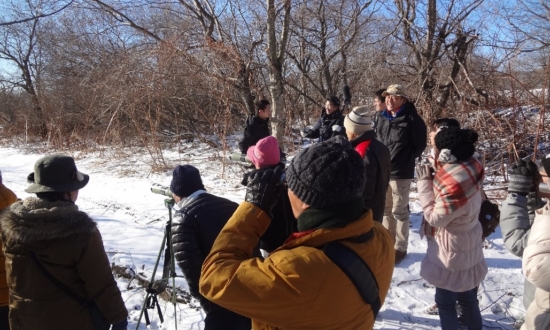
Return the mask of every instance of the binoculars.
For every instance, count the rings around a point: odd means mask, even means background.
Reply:
[[[169,187],[164,186],[156,183],[153,183],[150,189],[151,189],[151,192],[172,198],[173,195]]]

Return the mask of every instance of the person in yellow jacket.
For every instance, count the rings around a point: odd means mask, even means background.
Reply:
[[[365,180],[365,171],[362,159],[345,138],[338,136],[303,150],[292,160],[286,171],[286,182],[292,209],[297,221],[299,231],[291,235],[282,246],[273,251],[266,259],[252,258],[252,251],[270,223],[270,212],[277,198],[276,185],[281,184],[282,168],[259,170],[250,177],[245,198],[218,236],[203,265],[199,286],[201,294],[215,303],[252,319],[253,329],[372,329],[378,310],[383,303],[391,282],[395,253],[389,232],[379,223],[373,221],[372,211],[364,207],[362,196]],[[345,252],[334,253],[334,248]]]
[[[0,248],[0,329],[9,329],[9,292],[7,282],[5,264],[5,257],[3,252]],[[2,175],[0,170],[0,210],[4,209],[15,202],[17,198],[15,194],[8,188],[3,184]],[[0,237],[0,245],[2,244],[1,235]]]

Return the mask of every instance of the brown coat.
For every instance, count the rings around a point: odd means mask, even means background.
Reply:
[[[0,307],[8,306],[9,302],[9,292],[7,284],[6,276],[5,263],[5,259],[4,255],[2,251],[0,251]],[[4,209],[16,201],[16,195],[9,189],[0,182],[0,210]],[[0,245],[2,244],[2,240],[0,238]]]
[[[66,285],[74,292],[84,298],[93,299],[108,321],[113,324],[123,321],[128,315],[119,290],[111,272],[108,259],[105,253],[101,236],[94,221],[85,213],[78,211],[78,207],[72,203],[63,201],[51,202],[32,197],[14,203],[0,218],[10,295],[10,322],[12,330],[61,330],[68,329],[92,330],[93,326],[86,308],[78,304],[49,280],[41,271],[29,255],[29,251],[34,251],[41,262],[52,275]]]

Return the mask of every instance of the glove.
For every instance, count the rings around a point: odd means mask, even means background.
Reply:
[[[417,181],[426,180],[433,180],[434,175],[433,174],[434,172],[432,167],[428,164],[421,164],[416,166],[416,171]]]
[[[341,132],[342,130],[342,126],[338,125],[333,125],[332,127],[332,131],[335,132]]]
[[[127,330],[128,322],[126,319],[116,324],[113,324],[111,329],[114,330]]]
[[[508,191],[516,193],[525,196],[531,191],[535,191],[535,187],[540,183],[541,179],[540,173],[538,171],[537,165],[530,160],[525,161],[523,160],[518,160],[517,163],[508,169],[509,182]]]
[[[274,168],[261,169],[254,172],[249,175],[246,193],[245,197],[245,201],[250,202],[264,211],[270,213],[279,197],[281,189],[278,188],[284,176],[284,170],[282,166],[278,166]]]

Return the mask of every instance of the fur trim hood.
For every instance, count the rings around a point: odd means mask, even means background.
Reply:
[[[47,241],[66,238],[75,235],[92,233],[96,228],[96,224],[86,213],[79,211],[77,206],[73,203],[62,201],[58,201],[52,202],[34,197],[30,197],[22,201],[17,201],[1,214],[0,219],[0,228],[2,232],[2,236],[6,245],[18,244],[25,245]]]

